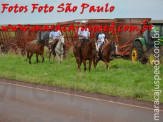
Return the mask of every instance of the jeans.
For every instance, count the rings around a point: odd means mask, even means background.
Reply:
[[[81,48],[82,48],[85,43],[86,42],[90,40],[87,39],[82,39]]]

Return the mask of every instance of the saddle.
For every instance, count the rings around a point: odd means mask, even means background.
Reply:
[[[51,43],[51,50],[54,50],[59,40],[57,39]]]

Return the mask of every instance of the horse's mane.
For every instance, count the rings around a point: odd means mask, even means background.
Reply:
[[[93,45],[95,46],[95,44],[94,40],[89,40],[88,42],[88,46]]]
[[[103,47],[103,49],[108,48],[109,44],[110,46],[112,41],[108,41],[110,42],[106,42]]]
[[[39,43],[37,44],[41,44],[45,43],[45,40],[41,40],[37,42]]]

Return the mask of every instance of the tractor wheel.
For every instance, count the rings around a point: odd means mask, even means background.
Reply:
[[[143,47],[141,43],[137,41],[135,41],[132,46],[131,49],[130,53],[130,57],[131,61],[136,62],[134,61],[139,61],[141,59],[143,52]]]
[[[157,60],[158,60],[154,55],[154,49],[150,49],[148,52],[148,62],[150,65],[154,65],[154,62],[152,61]],[[162,49],[160,47],[160,51],[159,60],[161,64],[163,61],[162,50],[161,52]]]
[[[150,49],[148,55],[148,61],[150,65],[153,65],[153,61],[155,58],[154,59],[154,54],[153,49]]]

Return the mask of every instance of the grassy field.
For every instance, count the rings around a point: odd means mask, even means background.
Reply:
[[[68,59],[66,59],[60,64],[56,61],[50,63],[46,57],[44,63],[37,64],[36,61],[35,56],[33,56],[31,65],[26,62],[26,57],[10,54],[8,55],[4,55],[0,56],[0,77],[35,83],[46,84],[67,88],[77,89],[89,92],[100,93],[109,95],[118,96],[129,98],[133,98],[141,100],[153,101],[153,93],[152,89],[154,88],[153,79],[154,74],[153,73],[153,66],[148,65],[143,65],[138,62],[134,63],[128,60],[120,59],[116,59],[110,62],[110,68],[108,71],[105,69],[105,65],[102,61],[98,64],[97,69],[92,68],[91,72],[83,72],[83,65],[82,68],[82,72],[77,72],[77,66],[75,62],[75,58],[70,55]],[[160,84],[160,88],[163,92],[162,82]],[[163,102],[163,96],[160,97],[160,102]],[[163,72],[163,65],[161,65],[161,72]],[[161,76],[162,80],[163,78],[162,74]],[[41,62],[41,57],[40,60]]]

